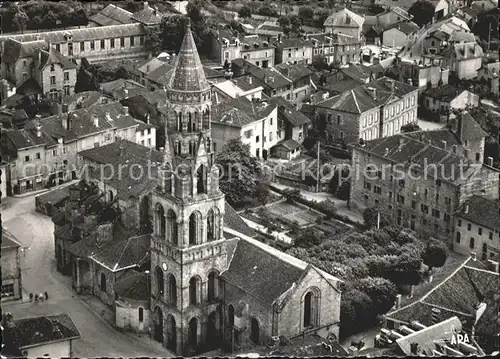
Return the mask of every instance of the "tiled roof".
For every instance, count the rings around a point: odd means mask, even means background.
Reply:
[[[236,212],[232,206],[225,202],[224,226],[250,237],[255,237],[257,234],[252,228],[248,226],[238,213]]]
[[[301,112],[296,110],[295,106],[288,101],[282,97],[275,97],[270,99],[270,103],[275,103],[278,107],[279,115],[287,120],[291,125],[296,127],[311,123],[311,120]]]
[[[133,23],[131,24],[114,25],[108,26],[83,28],[79,29],[50,31],[37,33],[31,33],[16,35],[4,35],[0,36],[0,41],[10,38],[17,40],[21,42],[34,41],[38,39],[50,41],[52,44],[68,42],[67,37],[68,34],[73,37],[73,42],[77,42],[112,38],[136,36],[143,36],[147,34],[142,24]]]
[[[272,89],[278,89],[289,85],[292,83],[287,78],[278,71],[274,69],[270,68],[261,68],[252,64],[249,62],[242,59],[234,59],[232,63],[243,70],[247,73],[251,75],[259,81],[261,85],[266,86]]]
[[[191,30],[190,25],[188,25],[178,56],[176,57],[173,71],[167,87],[172,90],[181,91],[202,91],[210,89],[210,86],[206,80],[204,72],[194,40]]]
[[[13,234],[8,231],[4,228],[2,228],[1,247],[3,251],[3,249],[19,247],[22,245],[15,238]]]
[[[265,102],[253,102],[244,97],[238,97],[240,98],[231,99],[221,102],[212,108],[212,116],[211,121],[215,123],[221,123],[233,126],[241,127],[256,121],[258,121],[267,116],[277,107],[274,104]]]
[[[475,42],[475,35],[472,33],[464,31],[454,31],[450,36],[448,40],[450,43],[455,42]]]
[[[120,78],[116,80],[108,82],[101,83],[100,86],[101,90],[105,93],[112,93],[118,90],[122,90],[125,89],[130,90],[133,88],[140,88],[144,89],[145,87],[139,83],[133,80]]]
[[[306,34],[307,38],[314,42],[315,39],[319,44],[329,45],[330,43],[333,45],[343,45],[358,44],[361,42],[357,38],[340,33],[333,33],[335,34],[327,33],[320,33],[316,34]]]
[[[129,114],[123,114],[123,106],[118,102],[111,102],[113,103],[95,105],[88,108],[83,108],[70,113],[65,113],[41,119],[40,123],[42,127],[42,136],[47,140],[47,144],[52,143],[58,138],[63,138],[65,142],[76,140],[83,137],[110,129],[123,129],[137,126],[137,124]],[[68,118],[71,120],[71,126],[69,130],[64,129],[62,122]],[[35,120],[31,120],[26,125],[26,129],[33,129],[36,125]],[[97,126],[93,119],[95,116],[98,120]]]
[[[64,187],[55,189],[39,195],[35,197],[37,201],[43,204],[48,203],[52,203],[50,204],[55,205],[69,198],[70,190],[70,186],[66,186]]]
[[[39,49],[48,49],[48,43],[44,40],[37,40],[26,42],[20,42],[16,40],[11,39],[7,39],[4,43],[4,50],[2,54],[3,58],[2,60],[6,63],[10,63],[12,64],[20,58],[29,57],[33,56]]]
[[[362,83],[368,79],[370,78],[371,74],[370,68],[361,64],[354,64],[350,63],[348,67],[342,68],[340,69],[340,73],[341,72],[350,78],[358,81]]]
[[[475,314],[477,306],[480,302],[486,303],[486,309],[479,320],[476,325],[476,333],[486,335],[496,335],[496,322],[498,318],[497,314],[500,289],[500,278],[499,274],[491,271],[474,268],[467,264],[473,260],[470,259],[455,272],[427,294],[420,301],[387,314],[388,318],[394,319],[405,322],[409,322],[416,320],[425,325],[433,325],[432,308],[436,307],[441,309],[440,319],[444,320],[456,315],[462,320],[469,323],[475,319]]]
[[[21,349],[28,347],[45,345],[54,342],[64,340],[68,340],[80,338],[80,333],[71,319],[68,314],[54,315],[32,318],[14,320],[14,326],[10,327],[6,326],[2,335],[4,340],[9,342]]]
[[[39,65],[39,69],[43,69],[46,66],[53,64],[60,64],[64,70],[73,69],[77,68],[77,64],[72,61],[67,57],[66,57],[52,47],[50,47],[49,51],[41,50],[37,50],[41,52],[41,60]]]
[[[114,285],[114,290],[118,295],[119,299],[123,298],[127,298],[135,300],[146,301],[150,299],[150,292],[149,283],[150,279],[149,274],[145,273],[139,273],[134,271],[119,278],[117,282]]]
[[[500,232],[500,200],[493,200],[480,196],[473,196],[468,199],[460,209],[457,215],[467,220],[480,225],[486,228]],[[464,213],[467,205],[468,212]]]
[[[110,99],[106,96],[99,92],[95,91],[84,91],[86,92],[75,93],[64,99],[65,104],[69,105],[74,104],[80,104],[80,108],[85,108],[102,103],[99,101],[103,98]]]
[[[167,86],[172,76],[174,66],[171,64],[167,63],[163,63],[161,66],[157,67],[148,74],[146,75],[146,79],[153,82]]]
[[[289,139],[278,143],[273,147],[282,147],[289,151],[294,150],[298,148],[300,148],[301,145],[293,139]]]
[[[311,41],[303,37],[300,37],[296,38],[290,38],[282,39],[282,41],[275,44],[277,48],[279,48],[284,49],[289,48],[312,47],[313,45]]]
[[[399,30],[405,34],[408,35],[418,32],[420,28],[418,25],[411,21],[407,22],[402,22],[394,24],[386,29],[385,31],[395,28]]]
[[[147,75],[154,71],[158,68],[165,64],[165,61],[163,61],[155,57],[153,57],[153,58],[144,64],[138,69],[142,74]]]
[[[362,27],[365,20],[362,16],[358,15],[350,10],[348,9],[343,9],[334,13],[327,18],[324,23],[325,27],[330,26],[337,27],[335,26],[346,27]]]
[[[133,19],[136,20],[141,23],[147,25],[155,25],[160,24],[164,15],[156,10],[148,6],[148,8],[138,11],[133,14]]]
[[[146,259],[149,256],[150,244],[151,239],[149,234],[127,238],[120,233],[120,237],[107,243],[95,254],[90,258],[105,266],[113,271],[118,271],[135,266],[139,267]]]
[[[46,145],[48,143],[52,144],[54,142],[43,133],[41,137],[37,137],[36,131],[28,129],[18,130],[6,131],[3,133],[13,144],[17,150],[20,150],[26,148]]]
[[[154,163],[163,162],[163,154],[157,151],[126,140],[120,140],[110,144],[79,152],[79,156],[100,164],[109,164],[109,166],[105,166],[102,171],[92,171],[91,174],[95,179],[117,188],[119,198],[127,199],[131,196],[138,198],[141,194],[147,193],[154,189],[159,184],[155,174],[158,169],[156,166],[151,166],[151,176],[148,175],[148,166],[149,162]],[[134,171],[130,170],[124,170],[120,175],[119,171],[113,171],[112,168],[117,168],[122,163],[136,164]]]
[[[457,96],[465,90],[462,90],[452,85],[448,84],[445,85],[436,87],[437,88],[431,88],[424,90],[423,94],[426,96],[434,98],[443,100],[444,101],[450,101],[457,97]]]
[[[307,76],[310,76],[313,72],[312,70],[305,66],[297,64],[288,64],[285,63],[281,64],[275,65],[275,69],[279,71],[283,75],[287,78],[294,82],[299,80]]]
[[[112,4],[107,6],[97,14],[89,18],[89,20],[94,22],[102,26],[116,25],[123,24],[128,24],[133,22],[132,19],[133,14],[126,10]]]
[[[279,258],[244,240],[238,240],[238,241],[228,269],[220,275],[222,278],[229,283],[242,289],[269,304],[273,304],[280,296],[291,288],[302,276],[303,270],[296,267],[283,261]]]

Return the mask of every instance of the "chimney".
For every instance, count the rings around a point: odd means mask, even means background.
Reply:
[[[150,124],[150,114],[148,111],[146,118],[146,123],[149,124]]]
[[[408,298],[413,298],[414,292],[414,287],[412,284],[410,287],[410,292]]]
[[[471,252],[470,254],[473,261],[476,261],[476,259],[477,261],[476,252]]]
[[[123,106],[122,109],[122,114],[124,115],[128,115],[129,113],[129,111],[128,106]]]
[[[252,76],[248,76],[248,82],[251,86],[252,82]]]
[[[469,211],[469,204],[465,204],[464,211],[464,212],[466,215]]]
[[[93,116],[92,114],[92,117],[93,123],[95,127],[98,127],[99,123],[98,118],[98,116],[94,114]]]
[[[431,316],[433,324],[437,324],[440,320],[439,319],[440,313],[441,315],[441,310],[437,308],[432,308],[431,310],[432,314]]]
[[[496,273],[499,273],[499,262],[491,260],[488,260],[488,266],[490,270]]]
[[[488,157],[487,160],[487,165],[491,167],[493,167],[493,157]]]
[[[445,151],[447,148],[447,142],[443,140],[441,141],[442,143],[442,147]]]
[[[391,93],[394,93],[395,89],[395,83],[394,79],[391,83]]]
[[[146,10],[149,8],[148,3],[146,0],[144,3],[143,1],[143,9]]]
[[[41,131],[42,127],[40,123],[38,122],[37,121],[36,128],[36,134],[39,139],[42,135]]]
[[[110,112],[108,111],[106,111],[105,116],[108,121],[112,122],[113,120],[110,115]]]
[[[371,87],[367,87],[367,90],[370,94],[373,99],[376,99],[377,95],[377,92],[375,88]]]
[[[418,344],[419,343],[410,343],[410,346],[411,354],[417,356],[419,351]]]
[[[126,88],[122,91],[124,91],[124,97],[125,99],[129,97],[128,89]]]
[[[385,148],[385,152],[384,157],[388,156],[389,152],[389,148]]]
[[[396,297],[396,309],[400,308],[401,306],[401,294],[398,294]]]
[[[453,153],[456,154],[457,152],[457,145],[453,145]]]
[[[404,141],[404,140],[402,136],[399,136],[398,140],[399,144],[399,150],[401,150],[402,145],[403,147]]]

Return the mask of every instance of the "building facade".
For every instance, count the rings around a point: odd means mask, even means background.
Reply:
[[[11,233],[2,228],[2,237],[1,250],[2,254],[1,258],[2,284],[1,301],[22,299],[21,259],[20,258],[21,245]]]
[[[312,64],[313,54],[313,45],[311,41],[304,37],[298,38],[292,38],[282,39],[280,36],[275,44],[276,46],[276,64],[285,63],[298,64],[303,65],[307,65]]]
[[[364,17],[357,14],[346,8],[334,13],[328,17],[325,21],[323,25],[326,33],[339,33],[353,37],[357,39],[357,40],[361,40],[362,36],[362,28],[365,21]]]
[[[340,33],[328,34],[330,33],[321,33],[319,34],[306,34],[307,38],[313,43],[313,59],[318,56],[320,57],[324,56],[328,64],[336,62],[343,65],[355,62],[360,62],[360,57],[362,42],[358,37],[350,36]]]

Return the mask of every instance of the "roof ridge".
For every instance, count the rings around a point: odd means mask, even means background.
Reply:
[[[362,112],[358,103],[355,93],[354,94],[354,89],[351,89],[351,93],[353,97],[357,110],[361,113]]]

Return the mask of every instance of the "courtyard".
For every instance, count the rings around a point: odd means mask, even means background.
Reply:
[[[2,302],[2,311],[12,313],[14,319],[63,313],[68,313],[76,325],[81,334],[81,338],[73,342],[73,356],[81,357],[171,357],[171,353],[149,337],[119,332],[101,315],[102,311],[90,305],[75,293],[71,287],[71,279],[57,272],[54,254],[54,245],[53,234],[54,226],[50,218],[35,211],[35,195],[29,195],[21,198],[7,197],[0,205],[3,226],[16,236],[17,240],[22,244],[21,260],[22,270],[23,301]],[[42,293],[48,291],[49,297],[47,301],[35,303],[29,302],[29,293]]]

